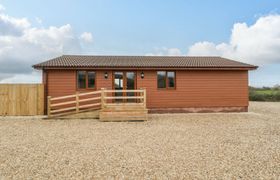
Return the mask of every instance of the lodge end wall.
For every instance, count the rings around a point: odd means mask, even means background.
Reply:
[[[148,70],[150,71],[144,71],[144,79],[141,79],[141,71],[137,71],[137,89],[144,87],[147,89],[147,107],[151,109],[170,108],[168,109],[177,108],[210,108],[228,107],[243,108],[243,110],[235,110],[238,111],[246,111],[248,104],[248,70],[243,70],[229,71],[231,70],[217,71],[210,70],[200,71],[196,70],[194,71],[188,70],[184,71],[178,70],[176,72],[176,90],[157,89],[157,76],[156,71]],[[76,70],[45,70],[44,77],[46,84],[46,91],[48,96],[62,96],[76,93],[77,90],[76,85]],[[97,89],[103,88],[112,89],[112,71],[100,71],[99,69],[96,73],[96,85]],[[108,72],[108,78],[104,79],[104,72]]]

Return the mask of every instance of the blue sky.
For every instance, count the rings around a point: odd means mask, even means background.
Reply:
[[[251,26],[252,31],[255,32],[253,26],[260,18],[274,15],[273,19],[278,19],[280,5],[280,1],[267,0],[259,1],[249,1],[234,0],[230,1],[218,0],[206,0],[202,1],[192,0],[171,0],[173,1],[147,0],[136,1],[128,0],[103,0],[81,1],[74,0],[70,1],[63,0],[57,1],[52,0],[44,1],[27,0],[23,1],[7,0],[0,0],[0,4],[4,7],[2,13],[10,17],[21,19],[25,17],[30,25],[23,28],[42,30],[51,31],[49,28],[51,26],[59,28],[68,24],[70,25],[68,33],[73,37],[70,43],[65,44],[65,39],[59,41],[63,46],[72,47],[53,53],[47,53],[42,54],[40,59],[40,52],[37,56],[28,55],[35,60],[33,61],[22,60],[27,63],[33,63],[44,60],[44,58],[66,53],[124,55],[144,55],[148,54],[159,55],[190,55],[208,55],[205,51],[205,47],[209,48],[208,44],[202,42],[210,43],[211,48],[217,49],[218,55],[226,56],[227,54],[219,49],[219,44],[224,43],[231,46],[230,42],[233,32],[240,32],[244,34],[241,27],[233,31],[234,25],[238,23],[246,23],[249,31]],[[260,70],[251,74],[251,84],[256,86],[280,84],[280,52],[274,51],[269,60],[263,58],[259,58],[255,61],[250,54],[239,53],[233,52],[228,56],[246,62],[256,64],[261,66]],[[12,76],[14,72],[11,69],[11,73],[2,74],[4,82],[16,80]],[[92,37],[86,44],[80,36],[85,32],[90,33]],[[267,47],[273,46],[273,49],[280,49],[278,43],[270,45],[267,39]],[[270,32],[274,32],[278,25],[272,24]],[[27,69],[22,74],[34,73]],[[268,20],[264,21],[264,30]],[[242,40],[237,38],[237,45]],[[211,55],[217,55],[214,53],[206,51]],[[27,51],[34,52],[30,47]],[[191,52],[190,47],[194,47]],[[5,76],[9,80],[4,80]],[[27,31],[22,30],[23,34]],[[41,48],[36,47],[37,51]],[[260,38],[260,44],[263,38]],[[276,38],[275,42],[280,40]],[[3,36],[8,34],[2,33]],[[4,47],[0,45],[0,49]],[[80,41],[75,45],[74,43]]]

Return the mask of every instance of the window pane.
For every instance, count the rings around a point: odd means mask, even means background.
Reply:
[[[123,88],[123,72],[115,72],[114,75],[114,82],[115,80],[114,85],[116,90],[122,90]]]
[[[78,82],[78,87],[79,89],[83,89],[86,88],[86,72],[84,71],[78,71],[77,75],[78,77],[77,76]]]
[[[123,81],[124,77],[122,76],[124,76],[123,72],[114,72],[114,86],[115,90],[123,90],[123,84],[124,86]],[[121,92],[115,92],[115,96],[121,96],[124,94]],[[115,102],[121,102],[124,100],[120,99],[116,99]]]
[[[133,72],[126,72],[126,89],[129,90],[134,90],[135,88],[135,73]],[[133,92],[126,92],[126,96],[135,96],[135,93]],[[136,102],[136,99],[127,99],[127,102]]]
[[[133,72],[126,72],[126,81],[127,89],[129,90],[133,90],[135,87],[135,73]]]
[[[88,72],[88,88],[95,88],[95,72]]]
[[[167,72],[168,82],[168,87],[171,88],[175,88],[175,72]]]
[[[158,88],[166,88],[166,72],[164,71],[158,71],[157,74],[157,82]]]

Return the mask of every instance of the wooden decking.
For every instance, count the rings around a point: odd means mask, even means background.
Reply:
[[[98,118],[102,121],[147,121],[147,115],[148,111],[146,108],[146,89],[134,90],[110,90],[102,89],[98,91],[89,92],[85,93],[79,93],[72,95],[65,96],[52,98],[53,97],[48,97],[48,118],[65,119],[76,118]],[[133,96],[115,96],[115,93],[120,93],[124,94],[129,93],[133,93]]]
[[[113,104],[105,106],[100,112],[99,117],[101,121],[133,121],[146,121],[147,119],[147,115],[148,111],[147,110],[142,104],[134,103],[121,103],[117,104]]]

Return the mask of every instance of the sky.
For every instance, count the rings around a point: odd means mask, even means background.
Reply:
[[[31,65],[65,54],[115,55],[155,55],[184,56],[188,55],[197,56],[220,56],[260,66],[258,70],[250,72],[250,86],[272,86],[280,83],[280,0],[227,0],[164,0],[87,0],[82,1],[74,0],[50,0],[46,1],[30,0],[0,0],[0,83],[32,83],[41,82],[41,71],[32,69]]]

